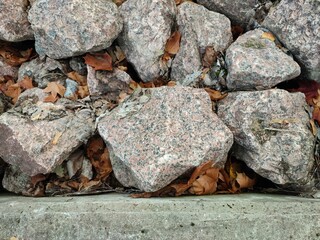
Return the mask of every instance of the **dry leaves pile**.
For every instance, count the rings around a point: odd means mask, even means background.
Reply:
[[[135,194],[130,195],[135,198],[163,197],[165,196],[196,195],[207,195],[215,193],[237,193],[244,189],[251,188],[255,185],[257,176],[242,162],[234,159],[230,158],[227,163],[225,169],[219,168],[215,168],[212,161],[208,161],[202,164],[195,169],[192,174],[188,181],[179,180],[175,181],[167,186],[155,192],[147,192]]]

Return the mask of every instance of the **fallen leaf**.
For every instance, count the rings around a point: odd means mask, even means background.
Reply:
[[[271,32],[264,32],[261,36],[261,38],[270,40],[271,41],[275,41],[276,38],[275,37]]]
[[[127,0],[113,0],[114,3],[118,6],[120,6],[122,3],[126,1]]]
[[[313,80],[300,80],[295,84],[299,85],[295,88],[287,89],[288,91],[293,92],[301,92],[305,94],[306,100],[307,101],[309,105],[313,105],[313,99],[317,98],[319,96],[318,91],[319,88],[320,90],[320,83],[317,82]]]
[[[50,95],[43,99],[43,102],[52,102],[53,103],[57,101],[58,99],[58,97],[57,96],[53,96],[51,93]]]
[[[164,50],[170,54],[176,55],[179,50],[180,46],[181,33],[179,31],[175,31],[171,36],[167,42]]]
[[[87,85],[83,86],[78,86],[78,90],[77,93],[80,98],[84,98],[88,96],[89,96],[89,90]]]
[[[67,73],[68,78],[72,79],[73,80],[74,80],[79,83],[80,86],[84,86],[87,85],[87,77],[79,74],[78,72],[74,71]]]
[[[33,85],[32,78],[28,77],[29,76],[24,76],[23,80],[22,80],[19,82],[17,83],[24,89],[30,89],[34,87]]]
[[[214,90],[209,88],[205,88],[205,90],[209,95],[211,100],[213,101],[217,101],[222,99],[226,97],[227,95],[227,93],[222,94],[220,91]]]
[[[52,141],[52,144],[55,145],[57,144],[59,140],[63,133],[64,132],[57,132],[54,137]]]
[[[216,62],[218,56],[218,52],[216,52],[212,46],[208,46],[207,48],[206,46],[205,52],[202,59],[202,66],[205,68],[211,68],[211,67],[214,63],[215,62]]]
[[[247,188],[251,188],[255,185],[256,181],[255,177],[254,179],[249,178],[245,173],[237,173],[236,181],[239,185],[239,188],[242,189]]]
[[[318,122],[319,125],[320,123],[320,108],[316,106],[315,105],[312,115],[312,119],[313,119]]]
[[[171,87],[176,86],[176,82],[174,81],[169,81],[167,84],[167,86]]]
[[[112,63],[112,57],[107,53],[101,53],[89,54],[89,53],[83,58],[85,59],[85,63],[92,67],[96,70],[104,70],[111,71],[113,70]]]
[[[116,55],[117,61],[118,62],[120,62],[126,59],[126,57],[124,53],[120,47],[119,46],[115,46],[115,49],[114,54]]]
[[[217,168],[211,168],[207,170],[206,171],[206,172],[193,182],[191,187],[189,190],[190,193],[198,195],[206,195],[214,193],[217,189],[217,185],[219,174],[219,169]]]
[[[38,174],[36,175],[31,177],[31,184],[34,186],[38,184],[38,183],[43,181],[47,179],[47,178],[48,177],[43,174]]]
[[[17,51],[17,50],[13,48],[8,46],[3,46],[5,47],[0,48],[0,54],[3,58],[6,63],[12,66],[19,66],[23,63],[28,61],[30,59],[33,49],[29,49],[24,51]]]
[[[65,88],[65,87],[57,82],[49,82],[47,86],[43,91],[47,93],[52,93],[50,94],[54,97],[57,97],[57,95],[60,95],[60,97],[63,97],[66,89]]]
[[[12,98],[12,102],[15,104],[17,102],[18,98],[21,93],[21,89],[19,84],[18,83],[14,83],[14,84],[9,83],[7,88],[4,92],[5,95]]]
[[[313,119],[310,119],[309,122],[311,127],[311,131],[314,136],[316,136],[318,131],[318,130]]]

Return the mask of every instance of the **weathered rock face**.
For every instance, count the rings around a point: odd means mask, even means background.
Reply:
[[[20,68],[19,67],[18,77],[18,81],[21,81],[26,76],[30,77],[37,83],[39,88],[45,88],[49,82],[54,81],[64,81],[67,77],[63,74],[64,70],[63,66],[57,61],[48,57],[44,57],[46,58],[37,58],[22,64]]]
[[[227,49],[226,56],[226,61],[228,68],[227,82],[227,87],[232,90],[264,89],[268,89],[281,82],[295,78],[300,75],[300,66],[289,56],[279,49],[273,41],[262,37],[264,32],[261,30],[255,29],[257,30],[250,31],[241,36]]]
[[[0,117],[0,143],[0,156],[8,163],[17,166],[26,174],[30,176],[42,173],[47,173],[51,171],[58,165],[62,163],[74,150],[87,141],[94,131],[94,125],[91,110],[87,109],[79,103],[70,101],[66,99],[60,99],[56,104],[37,101],[42,97],[35,93],[36,89],[30,89],[30,93],[29,98],[24,94],[25,101],[19,99],[15,108],[3,113]]]
[[[17,0],[13,1],[9,0],[1,0],[0,5],[0,39],[5,41],[16,42],[27,40],[33,40],[33,32],[27,18],[27,9],[29,4],[28,1],[22,0]]]
[[[2,57],[0,55],[0,72],[1,76],[8,75],[14,78],[15,80],[18,76],[18,69],[20,68],[12,66],[6,63]]]
[[[0,191],[3,189],[2,182],[3,177],[5,172],[5,170],[7,166],[7,165],[0,157]]]
[[[320,81],[320,57],[319,59],[320,51],[320,2],[312,0],[298,0],[294,1],[288,0],[282,0],[275,9],[271,10],[263,23],[263,25],[270,29],[274,33],[276,34],[279,39],[303,65],[306,69],[306,73],[309,78],[315,80]]]
[[[251,17],[255,16],[255,9],[256,5],[260,2],[257,0],[233,1],[227,0],[197,0],[198,3],[213,11],[221,13],[225,15],[235,23],[240,24],[245,26],[249,21]]]
[[[314,138],[308,126],[309,122],[309,116],[305,110],[306,104],[303,93],[290,93],[284,90],[274,89],[272,90],[249,92],[237,92],[229,93],[229,95],[218,103],[218,115],[234,134],[235,143],[232,150],[232,154],[243,161],[256,172],[262,176],[278,184],[290,185],[298,187],[303,187],[310,179],[310,174],[314,161],[313,154]]]
[[[102,96],[110,100],[117,100],[119,95],[121,91],[126,92],[129,88],[131,77],[125,72],[121,70],[116,68],[113,72],[103,71],[96,71],[88,65],[88,74],[87,79],[89,91],[91,97],[95,97]]]
[[[121,33],[118,40],[121,48],[124,52],[128,61],[132,63],[142,80],[145,82],[151,81],[160,76],[168,76],[168,66],[163,62],[161,58],[164,52],[165,45],[171,34],[171,29],[174,23],[176,8],[174,0],[131,0],[123,3],[120,8],[120,11],[124,21],[123,31]]]
[[[112,1],[98,0],[90,0],[86,1],[76,0],[58,0],[52,1],[42,0],[38,0],[31,7],[28,18],[34,31],[36,43],[36,50],[41,56],[46,55],[54,59],[59,59],[79,55],[91,51],[98,51],[106,48],[110,46],[114,40],[122,30],[122,21],[117,7]]]
[[[171,78],[179,82],[185,86],[191,85],[199,80],[202,68],[201,57],[204,53],[206,47],[213,47],[216,52],[222,52],[229,46],[232,41],[231,24],[228,18],[221,14],[207,10],[205,7],[191,2],[184,2],[178,7],[177,22],[182,35],[181,40],[180,49],[175,58],[172,67]]]
[[[160,87],[162,88],[143,89],[138,90],[118,107],[101,119],[98,124],[98,131],[105,141],[109,151],[114,173],[118,180],[125,186],[133,186],[145,191],[155,191],[162,188],[187,171],[208,160],[214,160],[217,166],[223,166],[229,149],[234,141],[231,132],[213,112],[211,102],[205,90],[182,87]]]
[[[4,176],[2,180],[2,185],[5,189],[9,191],[17,194],[21,194],[25,191],[27,190],[27,186],[31,183],[31,177],[21,171],[18,166],[14,166],[10,165],[6,168]]]

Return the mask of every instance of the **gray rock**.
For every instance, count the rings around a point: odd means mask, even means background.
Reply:
[[[166,43],[171,34],[171,29],[174,23],[175,18],[176,6],[174,0],[130,0],[123,3],[120,7],[120,11],[124,21],[123,30],[119,37],[119,45],[124,52],[128,61],[132,63],[141,78],[145,82],[149,82],[160,76],[168,76],[168,66],[161,60],[165,47]]]
[[[5,105],[4,100],[3,102],[1,95],[2,97],[2,93],[0,93],[0,116],[5,110]]]
[[[84,76],[85,75],[87,75],[87,66],[84,61],[83,57],[81,57],[77,56],[79,57],[74,57],[70,59],[69,64],[70,68],[74,71],[75,71],[80,74]]]
[[[300,66],[293,59],[278,48],[274,42],[266,38],[262,38],[263,31],[258,29],[250,31],[241,36],[227,49],[226,56],[226,63],[228,67],[228,73],[226,81],[227,87],[232,90],[241,90],[256,89],[260,90],[265,89],[269,89],[279,83],[299,76],[300,72]]]
[[[173,79],[185,86],[191,85],[198,81],[202,68],[201,57],[204,53],[206,47],[213,47],[216,52],[222,52],[229,46],[232,41],[231,24],[228,18],[218,13],[207,10],[205,7],[191,2],[185,2],[178,6],[177,22],[181,33],[182,34],[180,48],[173,62],[172,66],[171,79]]]
[[[28,1],[22,0],[14,0],[16,1],[8,0],[0,0],[0,39],[5,41],[16,42],[27,40],[33,40],[33,32],[27,18]]]
[[[3,113],[0,117],[0,143],[0,155],[7,163],[18,166],[26,174],[30,176],[42,173],[49,173],[58,165],[62,163],[74,150],[87,141],[94,131],[94,124],[91,110],[87,109],[79,103],[64,99],[59,99],[56,104],[50,103],[45,103],[37,100],[38,96],[33,91],[29,99],[25,95],[25,100],[19,99],[15,108]]]
[[[230,19],[236,24],[239,24],[243,26],[246,26],[250,19],[250,18],[254,17],[255,13],[255,7],[259,4],[260,0],[250,0],[240,1],[220,0],[197,0],[197,4],[198,3],[213,11],[221,13],[225,15]]]
[[[315,139],[308,127],[309,123],[309,117],[305,109],[307,107],[304,95],[301,93],[290,93],[284,90],[276,89],[271,90],[239,92],[230,93],[227,97],[218,102],[218,115],[234,134],[234,139],[235,143],[231,154],[242,160],[257,173],[266,178],[278,184],[282,184],[287,186],[304,187],[311,179],[310,173],[314,163],[313,148]]]
[[[67,78],[65,74],[64,73],[65,70],[63,66],[60,62],[55,60],[48,57],[43,57],[45,58],[37,58],[27,62],[23,63],[19,69],[18,76],[18,81],[24,80],[22,79],[26,76],[27,76],[32,78],[34,82],[36,82],[39,88],[45,88],[49,82],[53,81],[57,81],[64,82]]]
[[[98,125],[98,131],[105,141],[109,151],[111,161],[116,178],[125,186],[133,186],[145,191],[155,191],[162,188],[181,175],[208,160],[213,160],[217,166],[223,167],[228,152],[233,142],[233,138],[230,131],[212,111],[212,105],[208,95],[203,89],[197,89],[186,87],[177,86],[175,87],[164,87],[149,89],[138,89],[124,102],[105,116],[100,118]]]
[[[58,0],[52,1],[42,0],[38,0],[31,7],[28,18],[34,31],[36,43],[35,42],[36,50],[40,56],[46,55],[54,59],[59,59],[79,55],[91,51],[98,51],[109,47],[122,30],[122,21],[116,5],[112,1],[98,0],[89,0],[85,1],[79,0]]]
[[[0,193],[3,188],[2,183],[2,181],[3,177],[5,172],[5,170],[7,166],[7,165],[0,157]]]
[[[96,71],[88,65],[87,69],[88,69],[87,81],[90,94],[90,96],[95,97],[103,96],[105,98],[109,100],[114,100],[114,101],[118,99],[119,95],[122,91],[126,93],[129,88],[131,78],[126,72],[116,68],[112,72],[104,71]]]
[[[311,79],[320,81],[320,57],[319,59],[320,51],[320,1],[316,0],[298,0],[294,1],[288,0],[282,0],[277,6],[277,7],[270,11],[267,17],[262,24],[276,34],[279,39],[292,53],[303,66],[304,66],[306,75]]]
[[[31,177],[21,171],[18,166],[14,166],[10,165],[6,168],[4,176],[2,180],[2,185],[6,190],[17,194],[21,194],[27,190],[27,186],[31,183]]]
[[[15,67],[10,65],[6,63],[2,57],[0,55],[0,72],[1,76],[7,75],[13,77],[15,80],[18,76],[18,73],[19,67]]]

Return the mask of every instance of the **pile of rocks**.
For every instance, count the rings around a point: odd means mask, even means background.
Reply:
[[[62,164],[71,160],[72,153],[81,151],[89,138],[98,132],[104,140],[109,152],[114,175],[122,185],[148,191],[157,191],[178,177],[204,162],[212,159],[217,167],[223,167],[229,154],[242,160],[258,174],[285,187],[305,188],[312,185],[312,170],[314,166],[314,150],[315,138],[310,130],[308,106],[302,93],[291,93],[274,87],[278,84],[301,76],[305,78],[320,81],[320,2],[311,0],[251,1],[207,0],[185,1],[177,5],[174,0],[127,0],[117,6],[113,1],[99,0],[53,0],[18,1],[0,0],[0,39],[8,42],[35,41],[35,47],[38,57],[17,67],[8,65],[0,55],[0,76],[9,75],[19,82],[26,76],[31,77],[37,86],[22,93],[13,108],[8,107],[6,98],[0,91],[0,178],[4,169],[3,187],[17,193],[22,193],[34,175],[51,173]],[[56,81],[65,86],[69,80],[67,74],[68,68],[86,76],[90,96],[80,100],[60,99],[54,103],[44,101],[46,95],[43,91],[49,82]],[[96,70],[83,62],[84,53],[104,51],[116,45],[122,49],[130,66],[135,70],[125,72],[123,68],[115,68],[111,71]],[[138,88],[111,111],[104,105],[116,101],[122,92],[127,92],[133,79],[148,83],[160,78],[177,82],[175,87]],[[168,60],[163,58],[167,41],[176,29],[181,33],[180,49],[176,55]],[[208,93],[201,87],[208,87],[229,92],[227,97],[215,103],[213,108]],[[217,54],[215,61],[204,72],[203,57],[209,47]],[[246,30],[239,38],[232,39],[235,28]]]

